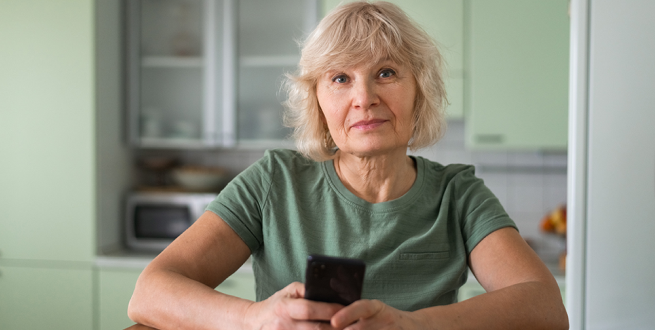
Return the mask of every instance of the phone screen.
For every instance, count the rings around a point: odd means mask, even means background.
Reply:
[[[362,260],[356,259],[342,258],[314,255],[310,255],[307,261],[307,265],[305,287],[305,298],[310,300],[342,304],[343,305],[348,305],[361,298],[365,268],[365,264]]]

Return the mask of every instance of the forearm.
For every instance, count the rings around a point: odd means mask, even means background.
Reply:
[[[244,316],[246,311],[253,302],[220,293],[212,288],[174,272],[161,270],[151,271],[146,270],[139,279],[128,308],[129,317],[136,322],[160,329],[243,329]]]
[[[568,329],[568,319],[558,288],[542,282],[527,282],[514,285],[498,290],[477,296],[462,302],[450,305],[428,308],[415,312],[417,317],[426,325],[425,329],[486,329],[490,330],[495,329]]]

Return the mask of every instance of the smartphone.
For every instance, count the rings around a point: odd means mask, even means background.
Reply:
[[[361,298],[365,268],[365,263],[360,259],[341,258],[318,255],[310,255],[307,260],[305,287],[305,298],[310,300],[342,304],[343,306],[348,305]]]

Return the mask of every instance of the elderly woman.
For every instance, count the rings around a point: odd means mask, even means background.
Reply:
[[[439,52],[428,36],[397,7],[386,2],[355,2],[338,7],[321,21],[304,45],[297,75],[288,77],[287,123],[294,128],[298,151],[272,150],[242,173],[223,190],[201,218],[166,249],[142,272],[129,307],[129,316],[139,323],[164,328],[234,329],[565,329],[568,323],[557,284],[547,268],[525,243],[501,205],[469,166],[440,164],[406,154],[408,149],[416,149],[436,143],[444,129],[443,110],[445,99]],[[306,260],[309,253],[363,259],[367,265],[362,299],[346,306],[303,299]],[[213,290],[252,255],[256,284],[257,302],[248,301]],[[466,282],[469,267],[488,293],[457,303],[457,289]]]

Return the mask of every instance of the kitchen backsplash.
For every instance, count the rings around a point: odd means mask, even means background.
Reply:
[[[464,133],[465,125],[462,120],[448,121],[448,129],[442,140],[434,146],[412,153],[443,164],[459,163],[476,165],[476,176],[481,177],[498,198],[512,219],[516,222],[523,237],[529,240],[534,248],[545,260],[554,261],[563,249],[564,239],[540,232],[539,225],[542,218],[558,206],[565,204],[567,196],[567,177],[566,173],[567,159],[567,152],[518,152],[496,151],[469,151],[464,146]],[[236,150],[198,151],[181,151],[176,154],[185,162],[209,166],[218,166],[226,168],[234,174],[238,173],[263,156],[264,151],[259,149],[234,149]]]

